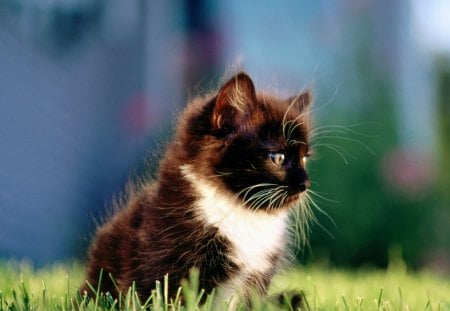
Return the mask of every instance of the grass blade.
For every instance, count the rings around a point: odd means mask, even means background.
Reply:
[[[344,296],[341,296],[342,300],[344,304],[345,309],[346,311],[350,311],[349,307],[348,306],[347,302]]]
[[[379,310],[381,306],[381,302],[383,293],[383,289],[381,286],[380,292],[378,297],[377,306]]]
[[[43,286],[42,293],[42,302],[44,309],[46,309],[47,301],[47,291],[45,283],[45,281],[42,281]],[[1,311],[1,307],[0,309]]]

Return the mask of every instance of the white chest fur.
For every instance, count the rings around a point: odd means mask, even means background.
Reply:
[[[287,212],[281,211],[275,214],[268,214],[263,211],[250,211],[242,205],[234,198],[222,193],[207,181],[203,180],[194,174],[188,165],[184,165],[181,169],[187,179],[191,181],[200,198],[197,204],[199,211],[199,217],[208,224],[218,228],[220,234],[225,237],[231,242],[233,251],[230,255],[231,259],[241,268],[241,278],[255,273],[264,273],[273,268],[273,262],[270,257],[280,251],[285,244]]]

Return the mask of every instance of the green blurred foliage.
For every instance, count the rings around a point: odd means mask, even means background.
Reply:
[[[443,260],[450,266],[450,231],[449,227],[450,221],[450,57],[437,60],[437,79],[438,83],[437,88],[437,117],[436,128],[438,135],[438,170],[440,173],[437,177],[437,188],[439,196],[436,202],[436,209],[434,217],[435,231],[435,239],[434,244],[439,256]],[[450,267],[446,268],[450,270]]]
[[[315,200],[324,213],[316,212],[318,223],[313,228],[310,240],[310,248],[299,255],[301,261],[325,260],[335,265],[348,266],[372,265],[387,267],[393,250],[402,256],[407,266],[413,268],[429,265],[434,253],[438,250],[445,256],[444,260],[449,259],[450,247],[438,236],[450,236],[450,230],[439,222],[442,214],[448,215],[449,200],[447,182],[446,191],[442,187],[443,182],[433,180],[413,194],[391,186],[386,180],[386,169],[384,165],[387,156],[400,149],[397,133],[398,126],[392,88],[388,78],[379,73],[371,66],[363,65],[358,69],[365,100],[356,110],[344,110],[338,101],[329,107],[318,126],[326,126],[334,124],[343,125],[346,130],[339,130],[318,140],[315,161],[311,161],[309,169],[313,185],[312,190],[318,193]],[[447,146],[450,139],[448,135],[444,140]],[[445,177],[448,182],[448,174],[441,172]],[[360,64],[371,64],[368,60]],[[441,192],[447,192],[447,197],[443,196]],[[448,108],[448,102],[444,106]]]

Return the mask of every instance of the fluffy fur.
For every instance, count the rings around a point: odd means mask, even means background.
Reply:
[[[145,299],[154,287],[156,280],[162,280],[165,274],[169,274],[169,295],[174,296],[182,279],[187,277],[190,270],[195,267],[200,272],[200,286],[208,292],[218,287],[218,300],[228,300],[233,307],[242,298],[248,299],[252,293],[265,294],[273,276],[284,261],[287,251],[288,213],[294,208],[308,208],[302,201],[310,185],[305,166],[309,153],[308,136],[309,130],[308,107],[311,97],[308,92],[288,99],[280,99],[267,94],[257,94],[252,81],[246,73],[239,73],[227,82],[215,93],[209,96],[195,99],[189,103],[179,119],[176,134],[161,161],[157,180],[144,182],[140,188],[129,196],[120,211],[99,229],[90,250],[86,273],[88,282],[96,288],[101,268],[105,276],[100,287],[102,291],[117,295],[117,291],[125,292],[135,280],[137,292]],[[112,275],[118,287],[109,279],[108,274]],[[305,225],[309,219],[299,219]],[[89,291],[86,284],[83,289]]]

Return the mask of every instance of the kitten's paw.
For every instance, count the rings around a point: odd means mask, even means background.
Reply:
[[[306,303],[305,295],[303,291],[286,291],[275,296],[276,302],[281,309],[284,310],[290,310],[294,311],[299,310],[304,310],[305,306],[306,306],[305,301]]]

